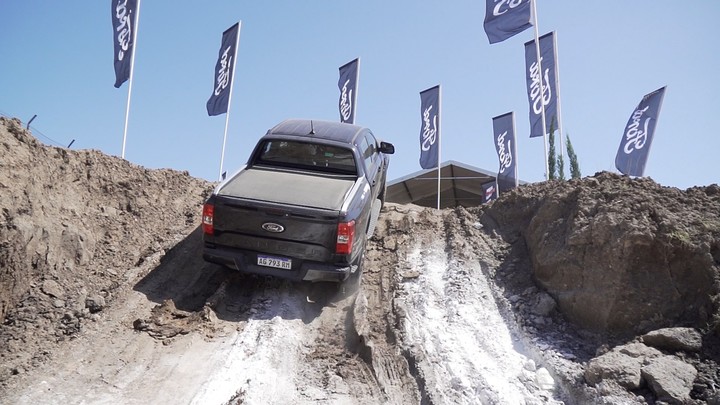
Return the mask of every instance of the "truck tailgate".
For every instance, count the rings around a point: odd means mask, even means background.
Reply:
[[[215,201],[215,233],[212,240],[215,245],[231,248],[299,258],[304,260],[323,261],[330,260],[334,252],[339,215],[337,211],[295,206],[289,206],[263,202],[252,201],[233,197],[219,196]]]
[[[218,195],[270,202],[280,204],[286,204],[330,210],[339,211],[341,208],[346,196],[356,181],[354,178],[321,176],[309,175],[305,173],[295,173],[269,169],[251,168],[242,171],[219,190]]]

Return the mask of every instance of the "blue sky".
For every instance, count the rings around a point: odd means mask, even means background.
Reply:
[[[442,161],[454,160],[495,172],[499,166],[492,139],[492,117],[514,110],[517,130],[519,177],[527,182],[544,180],[544,156],[542,138],[528,138],[529,129],[523,44],[533,38],[532,28],[501,43],[490,45],[483,29],[484,1],[300,1],[276,0],[271,2],[223,1],[205,2],[142,0],[125,158],[143,167],[187,170],[195,177],[217,180],[226,116],[209,117],[204,106],[213,88],[213,73],[222,32],[240,19],[242,23],[224,166],[230,172],[244,163],[258,138],[284,118],[308,118],[338,121],[338,68],[358,56],[361,61],[356,122],[397,147],[388,173],[392,180],[419,170],[420,92],[439,83],[442,87]],[[720,3],[713,0],[682,2],[665,0],[595,1],[537,0],[540,35],[556,30],[560,75],[563,132],[569,133],[584,176],[603,170],[615,171],[614,160],[625,124],[643,95],[663,86],[667,88],[645,174],[661,184],[682,188],[719,183],[720,52],[716,37]],[[32,125],[37,137],[48,145],[66,146],[74,139],[72,149],[95,149],[120,157],[128,84],[114,89],[113,48],[110,1],[77,1],[3,0],[0,6],[0,113],[26,121],[38,114]]]

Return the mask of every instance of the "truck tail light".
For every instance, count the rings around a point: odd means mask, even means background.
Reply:
[[[214,205],[206,203],[203,207],[202,216],[202,225],[203,233],[211,235],[214,233],[214,227],[213,223],[214,215]]]
[[[350,254],[352,249],[352,245],[354,237],[355,231],[355,221],[353,219],[352,221],[339,223],[338,224],[336,247],[336,254]]]

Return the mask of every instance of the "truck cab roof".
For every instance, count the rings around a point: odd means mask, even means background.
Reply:
[[[278,124],[269,130],[265,136],[275,136],[279,135],[298,136],[305,138],[309,135],[314,138],[341,142],[347,144],[353,144],[356,137],[360,134],[370,130],[366,128],[351,124],[336,122],[318,120],[298,119],[288,119]]]

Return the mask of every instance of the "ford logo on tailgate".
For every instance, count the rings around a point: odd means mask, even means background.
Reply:
[[[276,223],[268,222],[263,224],[262,223],[262,228],[268,232],[279,233],[283,232],[286,229],[281,225]]]

